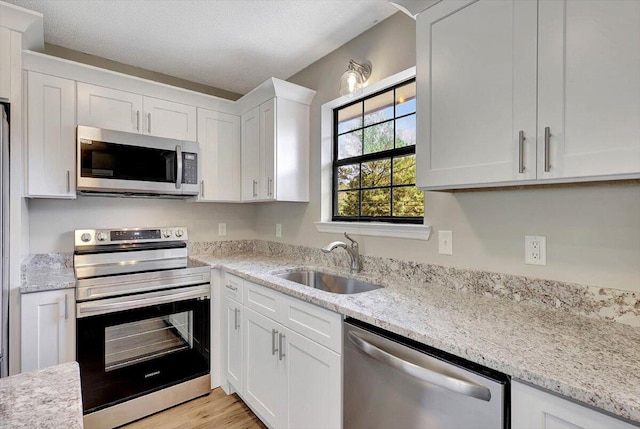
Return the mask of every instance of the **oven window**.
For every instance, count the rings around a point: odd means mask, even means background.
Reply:
[[[193,311],[186,311],[179,313],[111,326],[105,327],[105,367],[105,371],[110,371],[192,348],[193,344]]]
[[[95,141],[90,144],[81,144],[81,177],[159,182],[171,183],[176,181],[176,152],[172,151]]]

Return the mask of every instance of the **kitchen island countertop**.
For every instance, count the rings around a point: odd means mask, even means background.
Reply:
[[[24,373],[9,377],[0,379],[0,429],[58,428],[73,429],[83,429],[83,419],[79,367],[76,362],[70,362],[41,370]]]

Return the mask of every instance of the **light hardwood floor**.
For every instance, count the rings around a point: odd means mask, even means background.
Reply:
[[[266,429],[266,427],[239,398],[236,394],[227,396],[220,388],[216,388],[207,396],[198,398],[122,427],[126,429],[246,429]]]

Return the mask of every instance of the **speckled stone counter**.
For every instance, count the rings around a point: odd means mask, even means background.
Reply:
[[[51,290],[74,288],[76,283],[73,267],[72,255],[65,253],[55,253],[51,254],[44,254],[30,255],[22,261],[21,268],[21,282],[20,293],[27,293]]]
[[[0,379],[0,428],[5,429],[61,428],[70,429],[83,429],[83,420],[79,368],[75,361],[41,370],[17,375],[6,378]]]
[[[640,328],[586,317],[558,310],[475,294],[432,283],[406,283],[381,275],[360,275],[356,277],[383,285],[383,289],[352,295],[339,295],[325,292],[282,279],[273,275],[302,266],[309,268],[309,264],[294,262],[289,258],[250,254],[226,257],[205,255],[194,258],[254,282],[393,332],[500,371],[514,377],[630,420],[640,423]],[[319,267],[320,271],[337,273],[349,277],[348,272]]]

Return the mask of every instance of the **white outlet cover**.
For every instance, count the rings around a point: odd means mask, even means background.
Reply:
[[[227,232],[226,223],[219,223],[218,226],[218,236],[226,236],[227,234]]]
[[[453,255],[452,231],[439,231],[438,236],[438,248],[439,254],[448,255]]]
[[[536,265],[541,265],[546,266],[546,236],[525,236],[525,264]]]
[[[281,238],[282,236],[282,224],[276,224],[276,236],[277,238]]]

